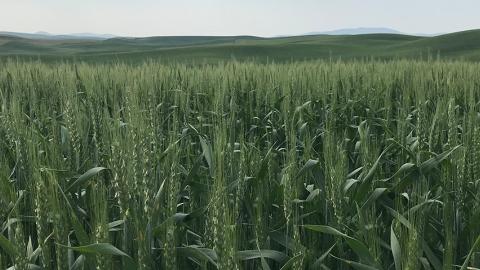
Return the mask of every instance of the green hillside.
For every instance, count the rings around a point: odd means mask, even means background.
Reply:
[[[78,59],[86,61],[105,61],[116,59],[131,61],[141,61],[152,58],[157,59],[180,61],[184,60],[195,61],[213,61],[231,59],[243,60],[250,59],[279,61],[325,59],[329,58],[338,59],[350,59],[377,58],[382,59],[403,58],[436,57],[475,60],[480,60],[480,30],[472,30],[432,37],[423,37],[393,34],[377,34],[334,36],[328,35],[286,37],[274,38],[264,38],[249,36],[199,36],[128,38],[116,38],[104,40],[39,40],[8,36],[0,36],[0,57],[38,58],[46,60],[61,60]]]

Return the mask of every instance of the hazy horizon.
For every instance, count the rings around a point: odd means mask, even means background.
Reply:
[[[0,31],[33,33],[43,31],[54,34],[91,33],[125,36],[214,35],[228,36],[233,35],[249,35],[264,36],[293,35],[349,28],[390,28],[404,33],[419,34],[432,34],[453,32],[480,28],[477,11],[480,10],[480,2],[472,0],[457,1],[455,5],[446,0],[428,0],[420,2],[409,0],[401,2],[389,2],[378,0],[369,0],[361,2],[353,0],[346,0],[334,2],[307,0],[300,1],[284,0],[265,0],[261,2],[250,0],[239,1],[227,0],[208,0],[200,2],[180,0],[174,2],[166,1],[139,0],[134,3],[126,0],[107,0],[100,2],[92,0],[86,0],[80,3],[74,3],[57,0],[36,1],[32,0],[4,0],[1,5],[4,12],[0,18]]]

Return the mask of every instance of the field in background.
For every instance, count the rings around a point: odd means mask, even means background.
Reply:
[[[136,269],[452,269],[480,266],[480,129],[479,120],[480,64],[463,62],[435,62],[393,61],[389,62],[317,62],[282,64],[234,63],[193,67],[177,63],[168,65],[152,62],[135,66],[120,64],[55,64],[5,62],[0,67],[0,268],[31,269]]]
[[[480,61],[480,30],[471,30],[432,37],[423,37],[394,34],[374,34],[333,36],[327,35],[266,38],[247,36],[232,36],[228,37],[214,36],[122,38],[115,38],[103,40],[59,39],[31,39],[0,34],[0,58],[40,59],[46,61],[72,61],[101,62],[124,61],[136,63],[154,59],[164,62],[183,62],[187,64],[222,61],[235,59],[241,61],[255,60],[262,62],[285,62],[295,60],[341,59],[345,60],[358,59],[411,59],[428,58],[457,59]]]

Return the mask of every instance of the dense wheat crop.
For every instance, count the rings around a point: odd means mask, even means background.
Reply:
[[[277,64],[233,63],[198,66],[152,63],[135,66],[123,65],[54,64],[5,62],[0,64],[0,269],[23,269],[397,269],[480,269],[480,63],[395,61],[391,62],[320,62]]]

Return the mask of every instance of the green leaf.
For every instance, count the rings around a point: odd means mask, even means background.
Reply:
[[[293,202],[294,203],[303,203],[312,201],[312,200],[320,194],[320,189],[316,189],[311,191],[305,200],[298,199],[294,199]]]
[[[468,265],[471,257],[474,252],[477,248],[478,247],[480,247],[480,234],[474,243],[467,256],[460,270],[464,270],[468,269]]]
[[[60,245],[61,246],[68,248],[83,254],[97,254],[104,255],[121,256],[130,258],[130,256],[109,243],[94,243],[96,244],[92,244],[83,246],[71,247]]]
[[[459,145],[449,150],[448,150],[424,162],[419,166],[420,170],[423,174],[427,174],[429,172],[434,169],[437,169],[440,163],[446,159],[461,146]]]
[[[304,225],[302,226],[310,230],[312,230],[318,232],[324,233],[336,236],[345,237],[349,237],[349,236],[329,226],[323,225]]]
[[[431,200],[427,200],[416,205],[407,210],[403,215],[406,216],[410,216],[408,215],[414,213],[424,206],[430,204],[436,203],[442,205],[443,203],[443,202],[438,200],[434,200],[430,199]]]
[[[296,262],[300,260],[304,255],[303,254],[299,254],[291,258],[282,266],[280,270],[287,270],[291,268],[294,264]]]
[[[157,193],[155,195],[153,202],[154,207],[158,207],[158,205],[159,205],[163,195],[163,192],[166,180],[163,180],[162,184],[160,184],[160,188],[159,186]]]
[[[199,137],[199,138],[203,153],[202,153],[209,167],[211,177],[212,176],[214,175],[214,167],[212,149],[211,145],[204,137],[200,136]]]
[[[360,241],[356,239],[351,237],[347,237],[346,240],[347,243],[353,251],[357,254],[361,261],[366,261],[369,265],[374,266],[378,266],[374,258],[371,254],[370,251],[366,245]]]
[[[67,191],[71,191],[69,190],[75,189],[79,187],[95,176],[101,172],[105,170],[107,170],[107,168],[101,167],[96,167],[89,170],[82,175],[71,185],[65,190]]]
[[[389,213],[395,218],[402,224],[406,227],[411,230],[413,230],[413,227],[409,221],[405,217],[395,210],[385,205],[383,205],[387,210],[388,214]]]
[[[189,213],[182,213],[180,212],[173,215],[164,220],[161,224],[154,228],[152,231],[153,236],[159,236],[162,231],[165,227],[167,225],[172,221],[177,224],[187,222],[193,219],[200,217],[202,217],[206,210],[205,208],[201,208]]]
[[[175,149],[176,149],[176,145],[183,139],[179,139],[169,145],[168,146],[163,152],[159,154],[158,158],[158,162],[162,161],[169,153]]]
[[[206,248],[202,248],[195,246],[189,246],[185,247],[177,247],[176,249],[181,256],[188,257],[192,257],[198,259],[202,261],[207,261],[211,263],[216,267],[214,268],[218,268],[216,261],[218,259],[216,254],[214,250]]]
[[[336,243],[333,245],[325,252],[316,260],[315,261],[312,266],[313,269],[319,269],[321,266],[323,262],[333,249],[336,245]]]
[[[42,250],[41,246],[39,246],[30,254],[28,254],[28,259],[30,263],[32,263],[36,262],[36,261],[42,252]]]
[[[435,254],[430,248],[427,243],[424,239],[421,239],[422,243],[422,248],[425,254],[434,268],[436,270],[440,270],[443,268],[441,263],[439,259],[437,258]],[[410,230],[414,230],[414,228],[410,222],[402,215],[395,210],[385,205],[383,205],[391,215],[399,221],[399,222]]]
[[[25,190],[21,190],[17,193],[19,194],[17,199],[15,203],[7,212],[8,212],[7,216],[10,216],[20,203],[23,199],[25,194]]]
[[[393,144],[391,144],[385,148],[379,156],[366,175],[366,176],[361,179],[359,188],[357,190],[355,198],[357,202],[361,202],[368,192],[370,188],[372,179],[378,168],[381,160],[386,153],[393,147]]]
[[[240,260],[242,261],[255,259],[262,258],[268,258],[281,263],[288,260],[288,256],[281,252],[273,250],[245,250],[241,251],[237,251],[236,253],[236,257]]]
[[[428,258],[422,257],[419,258],[419,259],[423,266],[425,270],[431,270],[430,264],[427,259]]]
[[[382,180],[384,181],[388,181],[395,178],[396,177],[403,175],[407,173],[409,173],[413,170],[417,169],[416,165],[412,163],[405,163],[390,177]]]
[[[366,120],[362,121],[358,126],[357,129],[358,133],[360,136],[360,138],[363,138],[367,136],[367,130],[368,126],[367,129],[365,126],[367,125],[367,121]]]
[[[356,262],[348,260],[343,259],[338,257],[332,256],[332,257],[336,258],[336,259],[341,261],[354,268],[354,269],[361,270],[378,270],[380,269],[371,266]]]
[[[79,270],[84,269],[84,267],[86,259],[85,255],[80,255],[75,261],[72,265],[70,269],[71,270]]]
[[[401,252],[401,248],[397,237],[393,229],[393,223],[391,227],[390,244],[394,260],[396,270],[400,270],[402,269],[401,264],[401,257],[402,259]]]
[[[261,257],[261,261],[262,269],[265,270],[271,270],[271,269],[264,257]]]
[[[115,220],[117,221],[110,222],[108,225],[109,231],[113,232],[114,231],[118,231],[122,229],[117,227],[119,227],[125,223],[125,221],[123,220]]]
[[[362,182],[369,182],[373,177],[380,163],[380,161],[383,157],[393,146],[391,143],[390,145],[385,148],[379,156],[368,172],[366,176],[362,178]]]
[[[268,172],[268,166],[269,158],[272,152],[273,148],[274,147],[270,147],[268,151],[261,161],[259,168],[256,174],[256,180],[257,178],[260,182],[265,177]]]
[[[63,191],[58,183],[56,184],[58,189],[65,201],[70,213],[70,219],[72,223],[73,228],[75,232],[75,234],[80,243],[80,244],[85,245],[89,242],[89,238],[85,230],[79,220],[65,193]]]
[[[367,200],[362,206],[361,208],[364,209],[371,205],[373,203],[380,197],[389,189],[385,188],[376,188],[371,194],[369,198]]]
[[[30,236],[29,239],[29,240],[27,244],[26,250],[27,252],[26,251],[27,257],[31,258],[30,257],[32,256],[33,252],[33,246],[32,241]]]
[[[18,222],[30,222],[34,223],[37,222],[37,218],[34,216],[21,216],[17,218],[10,218],[4,223],[2,228],[1,229],[0,234],[4,233],[9,227]]]
[[[329,226],[321,225],[302,225],[304,227],[311,230],[328,234],[336,236],[343,237],[352,250],[358,255],[360,259],[365,261],[372,265],[376,265],[376,263],[368,248],[363,243],[358,240],[343,233]]]
[[[108,225],[109,229],[111,229],[124,224],[125,222],[125,220],[115,220],[117,221],[110,222]]]
[[[0,246],[5,253],[12,257],[16,257],[18,253],[17,248],[5,237],[1,234],[0,235]]]
[[[300,177],[309,171],[310,171],[316,167],[319,163],[319,161],[318,160],[314,160],[310,159],[311,160],[308,160],[298,172],[296,176],[296,178]]]
[[[33,264],[28,264],[28,270],[43,270],[43,268],[37,265]],[[14,266],[10,267],[5,270],[14,270],[18,269]]]
[[[357,174],[363,170],[363,166],[360,167],[351,172],[347,175],[347,178],[351,178],[355,176]]]
[[[343,189],[344,193],[347,193],[350,189],[353,186],[359,182],[359,180],[355,179],[348,179],[347,178],[346,183]]]
[[[425,254],[434,268],[435,270],[439,270],[443,269],[441,261],[437,257],[435,254],[428,245],[426,241],[423,238],[422,241],[422,248]]]
[[[305,103],[301,105],[296,107],[294,115],[295,114],[302,112],[304,110],[306,110],[311,103],[311,101],[309,101],[305,102]]]
[[[290,237],[284,232],[277,231],[273,231],[269,233],[270,238],[279,244],[283,246],[292,251],[301,249],[305,249],[306,248],[297,241]]]

